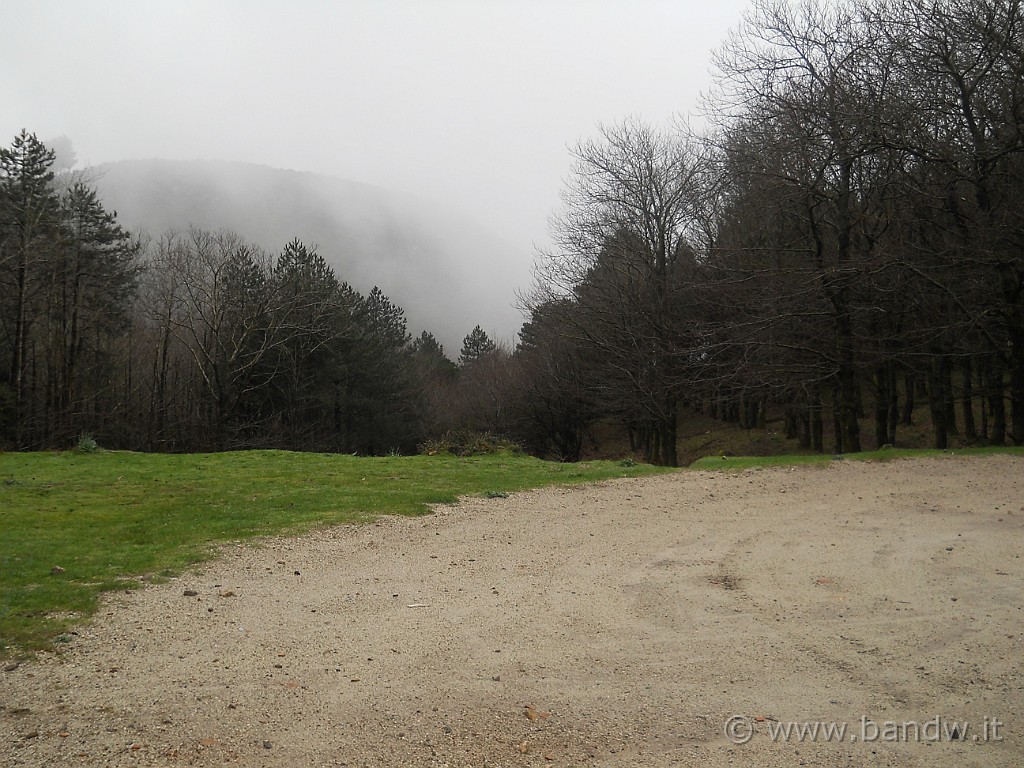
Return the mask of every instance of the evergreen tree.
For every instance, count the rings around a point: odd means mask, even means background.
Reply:
[[[270,405],[284,432],[285,444],[293,448],[323,447],[329,444],[338,427],[333,416],[346,375],[346,360],[350,357],[354,331],[353,314],[361,298],[346,285],[340,283],[333,270],[319,253],[295,239],[284,247],[275,267],[275,278],[280,296],[279,312],[288,313],[287,338],[279,347],[276,357],[277,369],[273,380]]]
[[[464,339],[459,359],[459,366],[464,368],[482,359],[495,351],[496,345],[478,324]]]
[[[412,342],[413,365],[416,382],[416,401],[418,405],[417,419],[421,432],[426,436],[439,435],[452,428],[454,404],[457,398],[457,383],[459,371],[456,365],[445,355],[443,347],[431,333],[424,331]]]
[[[59,201],[52,188],[54,153],[43,145],[36,136],[23,130],[14,140],[10,148],[0,148],[0,353],[3,357],[0,384],[0,434],[11,437],[18,448],[28,447],[32,421],[41,411],[41,405],[28,385],[30,339],[40,312],[40,292],[45,286],[60,210]]]
[[[445,355],[444,348],[430,332],[424,331],[412,342],[412,348],[421,376],[425,376],[441,378],[451,378],[457,371],[456,365]]]
[[[50,330],[47,336],[48,370],[53,379],[47,388],[50,410],[56,416],[50,437],[60,444],[68,444],[83,432],[97,434],[120,395],[115,396],[121,372],[113,357],[115,342],[124,336],[130,327],[139,271],[137,242],[117,223],[115,215],[106,211],[93,189],[76,182],[61,199],[61,229],[50,281],[46,288],[48,312],[45,318]]]
[[[410,338],[403,309],[392,302],[377,286],[359,303],[355,313],[357,339],[349,365],[349,395],[347,406],[347,450],[372,455],[413,448],[417,439],[414,420],[416,410],[414,401],[415,389],[412,375]]]

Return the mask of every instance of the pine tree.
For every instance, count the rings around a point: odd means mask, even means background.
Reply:
[[[422,377],[437,378],[449,378],[457,372],[457,367],[446,355],[443,347],[429,331],[423,331],[420,336],[413,341],[412,348],[417,364],[418,371]]]
[[[357,336],[349,359],[348,396],[346,400],[346,450],[372,455],[398,450],[407,450],[415,445],[416,437],[413,423],[416,410],[414,402],[414,380],[412,375],[410,338],[403,309],[392,302],[377,286],[360,302],[355,314]]]
[[[464,368],[482,359],[495,351],[496,345],[478,324],[464,339],[459,359],[459,366]]]
[[[278,347],[275,355],[276,371],[271,382],[268,407],[281,423],[287,446],[299,449],[322,448],[336,429],[334,415],[345,376],[345,360],[350,354],[354,331],[353,313],[359,299],[348,286],[340,283],[334,271],[316,250],[296,239],[287,244],[278,258],[274,273],[280,298],[277,311],[287,315],[287,322],[282,323],[286,338]]]
[[[0,352],[4,363],[0,381],[0,407],[7,406],[0,415],[0,435],[11,435],[17,447],[26,447],[31,419],[35,411],[33,393],[29,391],[27,376],[31,333],[39,315],[39,294],[46,284],[46,273],[52,257],[52,246],[59,215],[59,201],[52,188],[54,153],[43,145],[36,136],[23,130],[14,140],[10,148],[0,149]]]
[[[51,281],[47,287],[49,367],[54,379],[47,388],[52,397],[51,410],[56,416],[55,433],[50,436],[65,445],[83,431],[95,433],[104,417],[102,404],[110,405],[118,372],[111,357],[112,343],[126,333],[131,323],[131,312],[137,289],[139,244],[117,223],[115,214],[105,211],[94,189],[76,182],[61,199],[61,225],[58,246],[55,250]],[[91,411],[91,424],[84,421]]]

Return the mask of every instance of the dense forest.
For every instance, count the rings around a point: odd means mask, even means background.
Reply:
[[[866,445],[895,444],[917,405],[927,404],[936,447],[946,447],[951,435],[990,444],[1024,443],[1024,45],[1020,2],[1013,0],[812,1],[800,3],[762,2],[715,54],[716,83],[704,106],[707,127],[655,129],[635,119],[604,127],[574,150],[575,167],[554,225],[555,248],[538,256],[535,284],[519,296],[526,318],[515,349],[496,345],[479,326],[468,334],[456,363],[429,332],[412,337],[402,312],[379,288],[361,296],[298,238],[271,255],[229,232],[193,229],[145,237],[128,234],[77,174],[54,167],[55,154],[26,130],[0,153],[0,448],[66,447],[89,435],[109,447],[175,451],[258,446],[366,453],[406,452],[453,429],[488,431],[513,439],[539,455],[576,460],[594,424],[615,422],[628,431],[634,450],[652,462],[675,465],[680,410],[688,407],[750,428],[763,424],[769,409],[784,414],[787,433],[806,449],[853,453]],[[875,425],[870,439],[860,433],[864,418]]]

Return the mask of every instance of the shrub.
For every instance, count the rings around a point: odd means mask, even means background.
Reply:
[[[76,447],[76,451],[82,453],[95,453],[99,448],[99,447],[96,441],[90,434],[82,434],[79,439]]]
[[[479,432],[471,430],[452,430],[439,437],[427,440],[420,447],[420,453],[429,455],[440,454],[448,454],[463,457],[468,456],[504,453],[522,454],[523,450],[520,445],[509,439],[487,432]]]

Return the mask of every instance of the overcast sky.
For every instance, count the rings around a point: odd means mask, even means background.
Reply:
[[[67,134],[84,164],[143,158],[235,160],[339,176],[417,194],[460,208],[532,259],[534,244],[546,244],[548,216],[555,210],[570,164],[567,147],[594,134],[597,124],[636,115],[656,125],[694,111],[709,82],[709,54],[740,19],[748,1],[744,0],[28,0],[6,3],[0,52],[0,139],[6,147],[22,127],[45,140]]]

